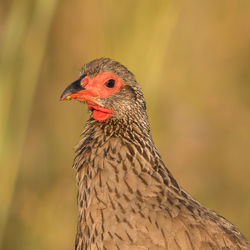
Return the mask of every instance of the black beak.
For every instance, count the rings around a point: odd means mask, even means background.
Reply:
[[[68,96],[69,98],[68,97],[69,101],[71,99],[70,96],[71,94],[76,93],[82,90],[86,90],[84,89],[86,88],[82,87],[81,82],[82,79],[80,77],[79,79],[75,81],[68,86],[66,88],[63,92],[60,98],[61,101],[67,99]]]

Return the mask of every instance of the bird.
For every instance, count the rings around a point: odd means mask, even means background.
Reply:
[[[110,250],[117,249],[144,250],[183,249],[187,250],[206,249],[250,249],[250,244],[241,232],[225,218],[201,204],[197,201],[180,186],[164,163],[160,154],[152,139],[143,92],[133,73],[120,63],[109,58],[102,57],[93,60],[83,66],[80,72],[80,77],[63,90],[60,100],[69,100],[74,99],[87,104],[90,114],[81,138],[76,147],[76,155],[72,166],[76,171],[78,218],[75,246],[75,250],[99,249]]]

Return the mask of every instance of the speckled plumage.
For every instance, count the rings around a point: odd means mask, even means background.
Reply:
[[[92,76],[105,71],[114,73],[120,77],[126,85],[118,92],[106,98],[95,99],[99,105],[111,108],[116,112],[107,120],[102,122],[90,118],[83,133],[82,138],[77,146],[76,155],[73,167],[77,170],[78,200],[79,218],[75,246],[76,250],[85,249],[105,249],[109,250],[118,249],[171,249],[250,249],[249,244],[242,234],[229,222],[221,216],[203,206],[195,200],[180,187],[163,162],[159,153],[151,137],[146,111],[146,107],[141,89],[131,72],[119,63],[107,58],[99,58],[83,66],[82,73]]]

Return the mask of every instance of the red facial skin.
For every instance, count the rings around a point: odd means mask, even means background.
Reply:
[[[93,113],[93,118],[99,121],[104,121],[108,119],[112,115],[114,111],[110,109],[103,107],[100,106],[95,103],[95,98],[104,98],[109,96],[116,92],[117,92],[125,85],[121,79],[116,75],[110,72],[103,72],[93,77],[95,78],[89,78],[91,77],[87,76],[83,79],[81,84],[85,89],[73,94],[69,95],[72,99],[77,99],[82,101],[86,101],[88,105],[88,107]],[[111,79],[115,80],[115,84],[113,88],[109,88],[104,84]]]

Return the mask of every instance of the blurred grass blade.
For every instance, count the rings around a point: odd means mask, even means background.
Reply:
[[[8,18],[4,37],[2,43],[0,81],[1,82],[0,91],[1,110],[0,117],[1,121],[0,134],[0,163],[1,167],[0,172],[0,202],[1,206],[0,213],[0,244],[1,246],[5,227],[18,173],[24,143],[35,91],[39,76],[48,38],[49,30],[57,2],[57,0],[37,0],[34,4],[34,8],[31,14],[31,20],[29,27],[27,22],[29,16],[27,12],[30,1],[14,1]],[[18,93],[13,100],[9,99],[18,87]],[[14,122],[14,127],[9,123]],[[25,32],[27,32],[27,36],[24,36]]]

